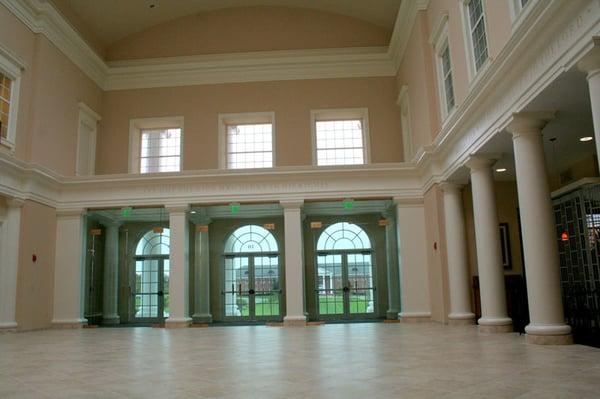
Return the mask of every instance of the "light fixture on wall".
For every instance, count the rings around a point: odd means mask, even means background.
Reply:
[[[498,168],[497,167],[496,172],[501,173],[503,173],[507,171],[507,169],[505,168]]]
[[[584,136],[579,139],[580,142],[588,142],[593,140],[593,136]]]

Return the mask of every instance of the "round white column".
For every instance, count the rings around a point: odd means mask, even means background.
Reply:
[[[507,314],[505,286],[500,243],[500,236],[492,168],[493,160],[477,157],[471,157],[467,164],[470,169],[472,189],[474,219],[479,279],[482,316],[478,321],[480,332],[513,332],[512,321]]]
[[[303,200],[281,201],[280,203],[283,208],[284,218],[285,248],[285,279],[286,301],[286,314],[284,321],[284,326],[305,326],[306,322],[304,292],[304,271],[303,248],[302,213]]]
[[[587,73],[587,78],[590,95],[590,98],[595,136],[595,141],[597,152],[597,154],[600,154],[600,39],[597,38],[593,40],[597,43],[590,53],[581,60],[578,64],[579,69]],[[600,157],[598,159],[600,163]]]
[[[19,264],[19,248],[21,225],[21,214],[24,201],[20,199],[12,198],[6,200],[7,209],[5,219],[0,221],[0,257],[1,261],[0,272],[0,330],[17,328],[16,315],[17,285],[17,280]]]
[[[443,192],[445,223],[445,233],[447,249],[448,274],[450,295],[450,312],[448,316],[450,324],[474,324],[475,314],[471,311],[470,278],[466,241],[464,214],[462,198],[462,186],[451,183],[444,183],[440,185]]]
[[[211,323],[213,319],[210,310],[210,268],[209,245],[209,226],[211,219],[205,215],[205,210],[202,210],[202,215],[197,218],[196,226],[195,241],[194,272],[194,314],[192,316],[194,323]]]
[[[528,342],[543,344],[562,344],[571,343],[570,327],[565,324],[560,284],[559,256],[555,234],[555,225],[546,169],[541,131],[546,122],[553,115],[547,113],[517,114],[507,129],[513,134],[513,141],[521,223],[524,258],[530,318],[530,324],[525,328]]]
[[[118,300],[119,248],[119,228],[122,223],[116,222],[107,222],[105,225],[106,234],[105,239],[104,264],[103,289],[103,324],[120,324],[120,319],[118,313]]]

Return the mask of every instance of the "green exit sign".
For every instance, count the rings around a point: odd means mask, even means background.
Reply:
[[[354,206],[354,200],[352,199],[344,199],[343,202],[343,207],[346,209],[352,209]]]
[[[121,216],[124,217],[130,217],[133,209],[132,207],[125,207],[121,209]]]
[[[239,203],[231,203],[230,206],[230,211],[232,215],[234,215],[238,214],[241,206]]]

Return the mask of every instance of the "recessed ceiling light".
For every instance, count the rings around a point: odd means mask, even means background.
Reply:
[[[149,8],[154,8],[155,6],[155,4],[151,4],[150,3]]]
[[[593,140],[593,137],[591,136],[584,136],[586,137],[581,137],[579,140],[579,141],[584,142],[588,142]]]
[[[196,214],[196,212],[197,211],[193,210],[189,213],[194,214]]]
[[[498,168],[497,167],[496,172],[501,173],[505,172],[508,170],[505,168]]]

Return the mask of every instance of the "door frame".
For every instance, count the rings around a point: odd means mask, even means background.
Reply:
[[[130,323],[133,324],[158,323],[163,323],[166,318],[164,315],[164,295],[165,291],[164,272],[164,264],[165,260],[170,260],[169,255],[134,255],[132,258],[132,264],[130,278],[132,283],[131,299],[129,308],[130,316]],[[159,288],[158,292],[163,294],[158,296],[158,311],[156,317],[136,317],[135,313],[136,299],[136,266],[138,261],[145,261],[148,260],[154,260],[158,261],[158,280]]]
[[[222,304],[221,309],[223,321],[230,322],[278,321],[283,320],[283,290],[281,287],[282,275],[281,277],[282,270],[281,257],[279,252],[241,252],[237,253],[222,254],[221,271],[221,300]],[[227,259],[233,259],[236,258],[248,258],[248,292],[248,308],[249,306],[248,316],[230,316],[226,315],[226,305],[225,296],[229,291],[225,291],[225,263]],[[256,304],[255,263],[255,258],[277,258],[278,282],[280,286],[279,290],[271,291],[277,293],[278,297],[279,309],[278,315],[260,316],[256,316]],[[255,292],[250,293],[251,290]]]
[[[315,251],[315,284],[318,288],[319,274],[319,265],[318,260],[319,256],[336,255],[341,255],[342,280],[344,289],[342,290],[343,300],[343,312],[338,314],[320,314],[320,306],[319,289],[315,288],[316,313],[317,319],[327,321],[360,320],[377,318],[377,311],[376,278],[377,274],[376,267],[374,260],[375,251],[372,247],[371,249],[335,250],[319,250]],[[369,313],[350,313],[350,297],[352,289],[348,287],[350,284],[349,278],[348,255],[354,255],[356,254],[363,255],[370,254],[371,262],[371,269],[372,283],[370,289],[373,293],[372,297],[373,303],[373,312]]]

